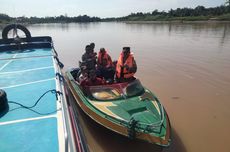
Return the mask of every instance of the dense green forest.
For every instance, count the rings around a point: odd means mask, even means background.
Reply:
[[[13,22],[17,21],[19,23],[61,23],[82,22],[90,22],[111,21],[161,21],[186,20],[190,21],[203,20],[226,20],[230,21],[230,0],[227,0],[225,7],[224,5],[215,7],[207,8],[203,6],[198,6],[195,8],[182,8],[172,9],[167,12],[163,11],[153,10],[155,11],[145,13],[141,12],[133,13],[127,16],[115,18],[108,18],[90,17],[86,15],[82,15],[75,17],[68,17],[67,15],[63,15],[52,17],[40,17],[42,18],[36,17],[16,17],[18,18],[11,17],[5,14],[0,14],[0,23],[4,24]]]
[[[190,21],[197,20],[211,20],[209,19],[218,20],[230,20],[230,7],[229,5],[227,6],[221,6],[210,8],[206,8],[203,6],[198,6],[195,8],[178,8],[174,10],[172,9],[167,12],[163,11],[154,10],[153,12],[144,13],[140,12],[136,13],[132,13],[129,15],[125,17],[121,17],[120,20],[137,21],[152,21],[157,20],[155,21],[161,20],[159,21],[172,20],[192,20]]]
[[[0,14],[0,24],[1,22],[4,23],[14,22],[16,21],[20,23],[63,23],[80,22],[97,22],[102,20],[98,17],[90,17],[86,15],[80,16],[82,15],[75,17],[69,17],[66,15],[62,15],[55,17],[40,17],[42,18],[36,17],[20,17],[14,18],[9,16],[5,14]]]

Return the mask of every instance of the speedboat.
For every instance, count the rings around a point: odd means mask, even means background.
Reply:
[[[76,120],[73,109],[70,105],[66,95],[66,89],[64,80],[62,74],[61,69],[64,65],[59,61],[58,55],[53,46],[52,38],[48,36],[36,37],[32,37],[29,31],[25,26],[18,24],[12,24],[5,27],[2,32],[2,39],[0,39],[0,152],[23,152],[27,151],[32,152],[60,152],[87,151],[87,147],[84,142],[82,133],[80,131],[80,127]],[[26,35],[24,37],[20,36],[18,30]],[[8,37],[13,33],[14,37],[10,38]]]
[[[65,78],[70,89],[76,101],[81,109],[91,118],[99,124],[119,134],[123,135],[132,139],[138,139],[146,141],[153,144],[159,145],[163,147],[169,146],[171,142],[171,128],[169,118],[163,106],[155,95],[141,84],[140,80],[136,79],[130,82],[116,83],[93,86],[86,86],[82,87],[79,83],[76,77],[78,70],[76,67],[75,69],[71,69],[66,72]]]

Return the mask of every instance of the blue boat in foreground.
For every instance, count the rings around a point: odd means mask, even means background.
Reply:
[[[84,142],[82,133],[74,112],[67,99],[64,80],[61,71],[63,64],[59,61],[57,52],[54,49],[51,37],[32,37],[25,27],[17,24],[13,24],[6,27],[3,31],[2,39],[0,39],[0,121],[0,152],[37,152],[78,151],[87,151],[87,147]],[[19,38],[16,32],[16,37],[12,38],[7,38],[7,34],[11,29],[15,33],[17,29],[21,30],[26,33],[26,38]]]

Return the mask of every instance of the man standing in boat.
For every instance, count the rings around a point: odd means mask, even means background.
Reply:
[[[118,82],[131,81],[135,79],[134,77],[134,73],[135,74],[137,70],[137,66],[133,56],[133,53],[130,52],[130,47],[123,47],[123,50],[119,57],[119,58],[117,62],[116,69],[116,78]]]

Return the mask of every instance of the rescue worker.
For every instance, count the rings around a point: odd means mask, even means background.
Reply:
[[[98,55],[97,66],[102,67],[109,68],[107,67],[112,67],[113,65],[113,64],[112,60],[110,56],[104,48],[101,48],[99,52],[98,51]]]
[[[116,78],[118,82],[130,81],[136,79],[134,78],[134,74],[135,74],[137,70],[137,66],[132,53],[130,51],[130,47],[123,47],[123,50],[119,57],[118,62],[117,60],[116,71]]]
[[[99,75],[100,76],[105,79],[108,83],[112,83],[114,79],[115,70],[112,60],[110,56],[104,48],[101,48],[99,52],[98,53],[97,68]]]

